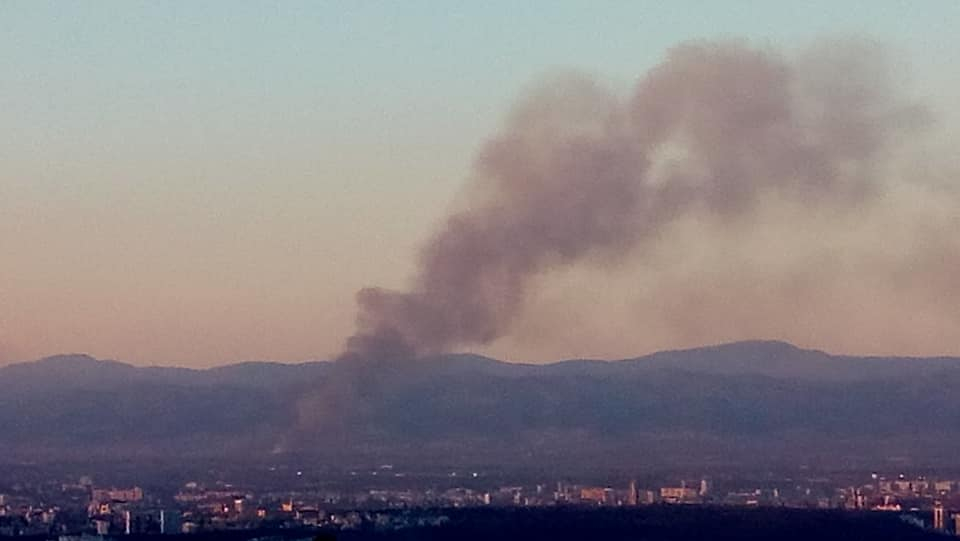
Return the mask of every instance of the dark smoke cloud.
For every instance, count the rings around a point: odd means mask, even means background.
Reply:
[[[797,58],[737,42],[691,42],[670,50],[663,62],[642,76],[630,98],[622,99],[585,76],[564,76],[547,81],[518,104],[501,132],[481,148],[468,189],[471,199],[465,209],[450,216],[420,254],[420,267],[408,292],[368,288],[358,292],[358,330],[348,341],[344,358],[375,359],[413,357],[463,346],[488,344],[508,333],[526,302],[529,286],[539,275],[594,258],[611,258],[657,240],[678,219],[700,214],[721,225],[753,212],[764,198],[772,196],[806,208],[854,209],[883,193],[884,154],[928,121],[928,112],[898,96],[895,74],[867,43],[823,42]]]

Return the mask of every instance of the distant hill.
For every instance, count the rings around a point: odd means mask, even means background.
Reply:
[[[12,455],[107,456],[122,454],[265,455],[292,452],[328,456],[391,455],[413,459],[572,461],[600,454],[612,461],[666,462],[787,460],[864,462],[898,459],[935,461],[952,455],[960,424],[960,358],[840,357],[773,341],[751,341],[655,354],[621,361],[572,360],[543,365],[512,364],[476,355],[446,355],[410,361],[389,361],[363,369],[336,363],[245,363],[203,370],[137,366],[75,354],[0,367],[0,450]]]
[[[195,387],[221,386],[247,388],[276,388],[297,383],[309,379],[321,377],[330,366],[328,362],[311,362],[299,364],[287,364],[272,362],[246,362],[201,370],[178,367],[136,367],[126,363],[110,360],[99,360],[83,354],[50,356],[33,362],[18,363],[0,367],[0,383],[10,386],[12,391],[20,392],[53,391],[69,389],[103,390],[141,383]]]

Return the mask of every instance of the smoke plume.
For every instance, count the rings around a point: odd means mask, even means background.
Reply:
[[[412,357],[462,346],[487,345],[508,333],[525,305],[531,284],[538,276],[588,260],[612,260],[656,242],[671,226],[695,216],[724,229],[772,198],[806,210],[835,209],[842,213],[882,197],[886,190],[884,169],[890,151],[928,122],[928,112],[900,96],[890,67],[864,43],[826,42],[800,55],[789,55],[739,42],[690,42],[670,50],[663,61],[641,77],[629,97],[621,97],[586,76],[566,75],[548,80],[519,102],[500,132],[481,147],[467,189],[471,199],[464,209],[449,216],[421,252],[418,270],[407,292],[368,288],[358,292],[358,329],[347,343],[344,358],[374,359]]]

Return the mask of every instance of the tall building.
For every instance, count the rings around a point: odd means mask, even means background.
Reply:
[[[945,511],[942,502],[936,501],[934,505],[933,512],[933,529],[942,531],[945,530]]]
[[[627,498],[627,505],[632,506],[638,505],[638,493],[635,480],[631,480],[629,484]]]

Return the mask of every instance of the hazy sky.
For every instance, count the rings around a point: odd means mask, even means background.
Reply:
[[[566,68],[582,69],[624,92],[674,44],[687,39],[733,36],[790,48],[824,35],[858,35],[883,40],[909,74],[909,90],[936,108],[949,123],[958,118],[960,1],[669,2],[44,2],[28,0],[0,2],[0,289],[0,362],[64,352],[82,352],[144,364],[211,365],[250,359],[299,360],[334,356],[354,327],[354,292],[367,285],[402,287],[412,272],[418,247],[455,202],[479,144],[502,123],[514,99],[542,75]],[[489,353],[526,360],[579,355],[628,356],[664,347],[740,338],[754,327],[706,329],[702,336],[656,334],[623,340],[623,311],[617,322],[569,320],[577,332],[553,339],[556,329],[538,329],[534,317],[520,322],[525,338],[494,344]],[[824,333],[808,321],[802,329],[763,329],[765,333],[811,346],[853,352],[960,353],[960,342],[943,342],[948,330],[920,339],[875,343],[882,321],[866,332]],[[536,301],[548,310],[576,286],[575,273],[565,273]],[[592,292],[614,304],[624,296]],[[643,291],[642,272],[628,279]],[[622,281],[630,266],[617,270]]]

